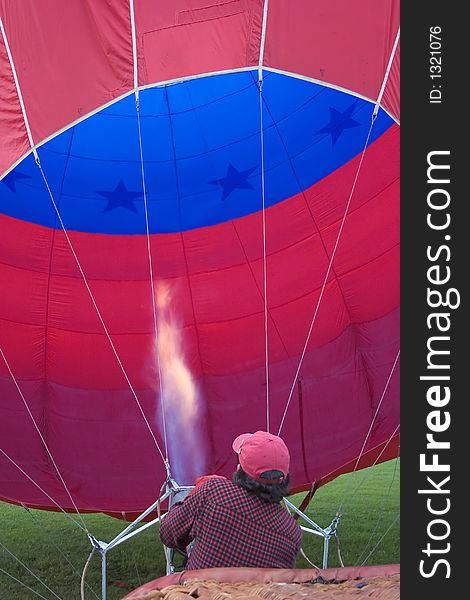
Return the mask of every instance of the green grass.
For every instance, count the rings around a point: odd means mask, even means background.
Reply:
[[[331,521],[339,507],[343,503],[343,514],[340,526],[341,553],[345,565],[360,564],[383,564],[399,562],[399,461],[395,460],[356,473],[342,476],[318,490],[307,512],[321,527],[326,527]],[[80,600],[80,574],[90,551],[90,545],[84,533],[62,514],[43,511],[27,511],[21,507],[0,503],[0,568],[30,587],[48,600],[56,597],[41,584],[7,552],[6,548],[19,559],[63,600]],[[108,557],[108,600],[120,600],[130,589],[164,574],[165,563],[156,528],[151,528],[129,542],[110,551]],[[101,514],[83,515],[88,528],[97,539],[109,541],[125,527],[124,523]],[[30,600],[39,597],[0,571],[0,600]],[[322,540],[314,536],[305,535],[303,549],[312,562],[320,566],[322,561]],[[89,567],[86,581],[100,599],[100,561],[95,557]],[[332,539],[329,566],[338,566],[336,545]],[[297,566],[303,568],[310,565],[301,557]],[[296,504],[301,502],[303,493],[293,497]],[[96,598],[87,588],[86,598]]]

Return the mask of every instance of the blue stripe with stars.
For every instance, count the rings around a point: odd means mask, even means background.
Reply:
[[[150,233],[176,232],[215,224],[242,217],[261,210],[260,137],[259,93],[256,72],[245,72],[208,77],[141,91],[140,96],[142,135]],[[117,234],[145,234],[145,222],[136,109],[133,96],[129,96],[106,108],[51,140],[38,150],[42,165],[66,228],[71,230]],[[373,104],[340,91],[272,72],[264,74],[263,107],[266,206],[281,202],[308,188],[346,163],[362,151],[370,127]],[[4,214],[50,227],[58,227],[55,212],[33,157],[28,155],[0,184],[0,209]],[[369,142],[373,142],[393,124],[392,119],[380,109]]]

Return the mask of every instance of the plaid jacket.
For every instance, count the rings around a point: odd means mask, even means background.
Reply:
[[[169,547],[185,549],[188,544],[195,540],[185,568],[192,569],[222,567],[292,568],[301,545],[302,533],[300,527],[281,504],[264,501],[226,479],[214,479],[206,482],[196,489],[183,502],[172,507],[160,524],[160,537],[163,544]]]

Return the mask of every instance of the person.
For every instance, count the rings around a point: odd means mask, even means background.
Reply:
[[[302,533],[299,526],[280,501],[288,494],[290,478],[289,472],[290,460],[289,452],[283,440],[279,437],[264,431],[239,435],[234,441],[232,446],[238,457],[237,469],[230,480],[220,477],[205,476],[190,494],[181,502],[176,502],[162,520],[160,528],[160,539],[165,546],[183,551],[190,547],[185,567],[189,570],[216,567],[292,568],[301,545]]]

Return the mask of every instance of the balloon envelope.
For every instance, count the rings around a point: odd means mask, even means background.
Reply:
[[[263,1],[245,0],[213,5],[185,0],[164,3],[134,2],[136,47],[133,52],[131,14],[126,3],[85,7],[79,0],[50,3],[46,12],[27,2],[14,10],[7,1],[0,9],[4,31],[0,46],[2,85],[0,96],[0,275],[4,283],[0,303],[0,498],[33,506],[73,508],[133,513],[152,503],[166,476],[164,457],[181,484],[209,472],[229,476],[236,465],[230,442],[240,433],[266,429],[282,435],[291,450],[293,489],[318,486],[341,473],[398,455],[399,250],[398,4],[391,1],[367,1],[354,6],[339,0],[311,3],[270,0],[263,27]],[[139,84],[138,109],[134,87]]]

